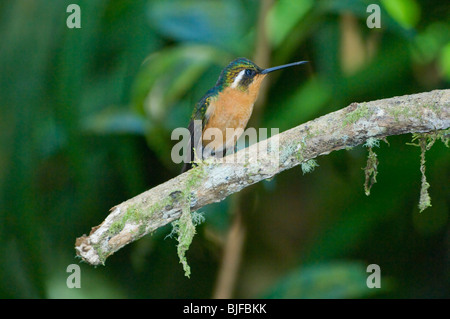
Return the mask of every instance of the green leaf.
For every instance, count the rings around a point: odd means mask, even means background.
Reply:
[[[82,123],[83,131],[98,134],[121,134],[125,133],[132,134],[144,135],[149,125],[145,118],[135,113],[128,109],[119,108],[114,106],[105,109],[85,119]]]
[[[140,112],[146,115],[151,121],[160,123],[164,122],[165,118],[173,103],[180,99],[185,94],[190,91],[197,81],[209,66],[215,63],[222,64],[229,59],[228,55],[209,46],[197,45],[187,45],[168,49],[159,52],[152,55],[147,58],[135,80],[132,91],[132,99],[134,107]]]
[[[322,107],[326,105],[331,97],[331,90],[320,80],[314,78],[309,80],[290,96],[286,97],[281,101],[275,102],[276,108],[267,114],[266,127],[275,127],[280,128],[281,131],[295,126],[312,118]]]
[[[444,76],[447,80],[448,81],[450,81],[450,43],[449,43],[442,49],[439,63],[440,67]]]
[[[286,38],[296,25],[306,14],[310,10],[314,3],[312,0],[290,1],[292,0],[278,0],[272,7],[268,13],[266,24],[268,32],[268,37],[274,48],[278,47]]]
[[[450,27],[448,24],[441,22],[436,22],[429,25],[414,38],[412,54],[413,58],[418,62],[416,63],[424,64],[429,63],[435,59],[438,58],[443,49],[450,41]]]
[[[199,0],[172,0],[170,1],[159,1],[150,3],[148,13],[149,21],[155,28],[159,32],[166,36],[181,42],[191,42],[212,44],[227,50],[239,52],[244,44],[241,40],[245,36],[247,29],[248,21],[252,21],[254,15],[246,13],[240,1],[232,0],[221,1]]]
[[[391,16],[401,25],[405,28],[408,29],[414,28],[416,26],[420,19],[421,10],[419,4],[414,0],[381,0],[381,2],[390,16]]]
[[[324,0],[317,3],[318,8],[322,11],[322,14],[334,13],[338,14],[351,13],[357,17],[365,24],[366,20],[370,13],[367,12],[367,7],[375,2],[371,0]],[[381,8],[381,29],[395,33],[396,33],[406,38],[411,39],[414,34],[414,30],[410,27],[406,27],[397,20],[397,16],[404,14],[402,11],[396,15],[386,11],[388,9],[383,5]],[[398,7],[400,11],[404,9],[399,4],[394,10]],[[415,9],[406,9],[410,11]],[[418,9],[420,14],[420,8]],[[391,0],[385,2],[390,2]]]
[[[367,297],[379,292],[384,288],[385,281],[380,289],[372,289],[368,288],[366,283],[367,277],[371,274],[366,272],[366,266],[359,262],[331,262],[301,267],[293,271],[282,278],[272,287],[264,297],[267,298],[281,298],[285,299],[294,298],[327,298],[325,299],[356,298]]]

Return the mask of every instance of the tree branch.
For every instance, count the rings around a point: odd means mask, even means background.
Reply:
[[[365,103],[353,103],[347,107],[303,124],[228,156],[224,160],[234,156],[236,163],[222,163],[217,160],[203,162],[193,169],[151,189],[112,208],[111,212],[99,226],[93,228],[88,236],[84,235],[76,240],[75,248],[78,255],[86,262],[93,265],[104,264],[106,258],[126,245],[181,217],[184,212],[195,211],[208,204],[221,201],[228,196],[262,180],[268,179],[281,172],[321,155],[361,144],[370,138],[382,138],[393,135],[430,132],[450,128],[450,89],[447,89],[374,101]]]

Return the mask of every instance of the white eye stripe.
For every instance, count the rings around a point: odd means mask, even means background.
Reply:
[[[231,86],[231,88],[236,88],[239,83],[244,75],[245,71],[245,69],[241,71],[240,71],[238,75],[236,77]]]

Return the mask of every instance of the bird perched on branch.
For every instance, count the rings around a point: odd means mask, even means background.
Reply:
[[[229,150],[235,147],[238,138],[243,132],[249,120],[263,80],[268,73],[278,70],[306,63],[308,61],[301,61],[265,69],[259,67],[251,61],[245,58],[237,58],[223,69],[215,86],[206,93],[195,106],[188,128],[190,135],[188,150],[190,150],[185,157],[182,173],[192,168],[192,161],[196,158],[201,159],[211,155],[222,156]],[[227,128],[233,132],[227,134]]]

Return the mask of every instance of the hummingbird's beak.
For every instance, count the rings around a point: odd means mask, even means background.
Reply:
[[[309,62],[307,61],[298,61],[300,62],[296,62],[279,66],[274,67],[266,69],[265,69],[259,74],[265,74],[278,70],[285,68],[286,68],[302,64]]]

